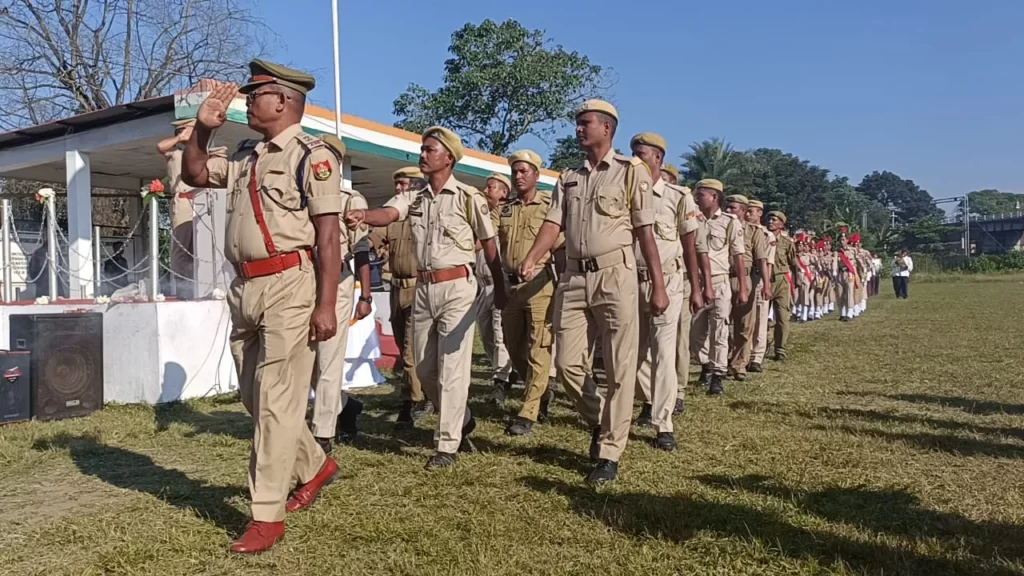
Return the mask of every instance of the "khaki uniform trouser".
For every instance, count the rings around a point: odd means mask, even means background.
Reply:
[[[690,284],[685,280],[683,271],[677,271],[664,277],[669,306],[661,317],[653,317],[650,313],[651,282],[642,282],[639,286],[641,297],[639,301],[639,335],[637,391],[643,402],[652,404],[652,421],[658,432],[673,432],[672,418],[679,387],[676,367],[678,348],[679,328],[681,317],[685,316],[688,325],[691,314],[689,308]]]
[[[400,391],[400,400],[418,403],[424,399],[418,375],[414,367],[412,339],[413,332],[412,325],[412,306],[415,294],[415,286],[400,287],[401,280],[395,279],[392,284],[389,298],[391,315],[390,320],[395,343],[399,349],[402,372],[402,383]]]
[[[767,350],[768,338],[769,311],[771,307],[771,300],[764,300],[760,284],[758,288],[755,292],[755,301],[753,319],[754,333],[751,348],[750,363],[762,364]]]
[[[170,266],[174,277],[176,297],[189,298],[194,297],[194,255],[193,212],[191,200],[177,198],[173,200],[172,236],[170,259]]]
[[[712,276],[712,284],[715,296],[714,303],[701,309],[694,317],[691,335],[691,346],[693,355],[701,365],[710,364],[712,374],[722,375],[726,373],[728,361],[729,329],[732,322],[731,316],[732,306],[732,291],[728,274]]]
[[[619,461],[626,446],[632,417],[635,393],[638,341],[638,318],[637,312],[638,284],[635,260],[631,248],[623,248],[624,262],[590,273],[568,272],[562,276],[555,292],[554,319],[555,341],[558,351],[555,360],[558,376],[566,393],[573,401],[586,422],[592,427],[600,426],[600,459]],[[606,396],[602,399],[589,375],[595,339],[600,336],[607,381]]]
[[[337,332],[331,339],[317,343],[316,359],[312,373],[312,386],[315,392],[312,426],[313,435],[318,438],[331,438],[335,436],[337,418],[344,405],[346,397],[342,390],[345,359],[350,321],[352,317],[355,280],[351,272],[343,272],[343,279],[338,283],[336,308]],[[343,266],[343,270],[347,270],[347,266]]]
[[[808,309],[813,303],[812,291],[813,287],[811,283],[807,282],[805,277],[801,277],[797,287],[797,300],[800,305]]]
[[[252,503],[252,516],[255,521],[274,522],[285,520],[285,501],[293,484],[309,482],[325,463],[325,455],[306,425],[305,417],[315,353],[309,338],[310,320],[316,300],[313,264],[303,256],[302,264],[274,275],[248,280],[235,277],[229,290],[228,301],[232,322],[230,345],[238,374],[242,403],[253,418],[255,428],[249,466],[249,486]]]
[[[546,273],[532,280],[510,288],[510,296],[501,318],[504,337],[511,360],[523,380],[526,389],[523,405],[518,416],[533,422],[537,421],[542,398],[547,391],[552,358],[551,347],[553,341],[552,326],[552,314],[554,286]]]
[[[413,331],[414,365],[424,393],[438,411],[438,423],[433,436],[438,452],[456,453],[461,442],[471,378],[474,327],[477,314],[477,280],[471,276],[434,284],[417,283],[413,307]]]
[[[486,284],[478,280],[477,301],[475,305],[477,327],[486,354],[490,360],[493,380],[508,382],[512,367],[505,341],[503,334],[502,321],[502,312],[494,306],[494,284]]]
[[[848,274],[843,274],[840,278],[839,289],[840,293],[838,305],[846,309],[847,315],[851,314],[856,303],[854,280],[850,278]]]
[[[792,307],[792,296],[789,283],[783,274],[773,275],[772,286],[772,304],[774,308],[774,342],[775,354],[785,356],[791,320],[790,316]]]
[[[761,284],[759,279],[747,274],[745,278],[748,291],[747,304],[734,306],[732,310],[732,318],[733,322],[730,348],[729,365],[731,372],[745,374],[747,365],[750,358],[755,328],[755,306]],[[734,292],[738,289],[738,280],[732,279],[731,287]]]

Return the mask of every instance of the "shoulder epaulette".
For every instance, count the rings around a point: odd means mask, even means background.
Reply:
[[[302,131],[301,131],[296,134],[295,138],[308,150],[310,151],[327,146],[319,137],[308,134]]]
[[[690,194],[692,195],[691,191],[688,188],[674,184],[668,183],[667,182],[663,184],[667,188],[674,190],[682,195]]]

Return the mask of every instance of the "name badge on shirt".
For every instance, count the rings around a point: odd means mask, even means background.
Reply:
[[[570,188],[574,187],[578,185],[578,182],[574,181],[570,181],[572,182],[567,182],[562,186],[565,188]]]
[[[408,213],[409,216],[422,217],[423,213],[419,211],[415,211],[411,210]]]

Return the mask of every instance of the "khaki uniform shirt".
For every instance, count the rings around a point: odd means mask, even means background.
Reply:
[[[552,194],[546,191],[537,191],[530,202],[525,202],[520,198],[513,199],[500,207],[497,230],[499,241],[499,248],[502,255],[505,269],[509,273],[517,273],[519,267],[531,249],[551,206]],[[538,268],[547,265],[551,258],[551,254],[564,246],[564,234],[560,233],[550,253],[542,255],[536,264]]]
[[[682,237],[699,229],[696,205],[690,193],[684,188],[666,183],[659,178],[653,185],[653,191],[655,211],[654,233],[663,271],[670,270],[669,266],[673,266],[678,270],[684,268],[683,261]],[[638,243],[634,243],[635,258],[640,269],[647,269]]]
[[[740,220],[733,215],[719,210],[706,219],[704,223],[706,230],[710,266],[712,277],[730,273],[730,262],[733,256],[745,254],[744,226]]]
[[[776,261],[777,247],[777,240],[774,234],[772,234],[764,225],[757,225],[757,228],[764,237],[767,248],[766,255],[767,262],[769,266],[769,274],[773,273],[772,269],[774,266]]]
[[[791,238],[784,234],[776,235],[777,246],[776,251],[775,264],[773,274],[779,274],[790,273],[793,267],[798,267],[796,250]]]
[[[368,235],[368,227],[364,224],[355,229],[348,229],[344,221],[344,213],[349,210],[360,209],[364,210],[368,209],[368,204],[364,197],[358,191],[341,189],[341,194],[343,205],[343,210],[339,215],[341,230],[341,255],[344,260],[348,255],[358,252],[365,252],[369,250]]]
[[[852,274],[857,278],[859,278],[859,272],[857,262],[857,255],[856,250],[852,247],[848,247],[847,249],[840,251],[846,256],[853,268],[852,272],[841,259],[838,268],[841,275],[847,276]]]
[[[300,125],[295,124],[267,142],[251,140],[243,141],[230,158],[213,156],[207,162],[208,177],[211,188],[225,188],[228,193],[225,255],[229,262],[238,263],[263,259],[270,256],[255,215],[249,193],[250,173],[254,164],[257,188],[265,220],[277,254],[312,248],[315,243],[315,232],[311,216],[342,213],[342,206],[340,166],[334,153],[317,138],[303,132]],[[301,194],[296,182],[298,164],[306,151],[310,149],[303,172],[303,185],[307,202],[306,210],[301,207]]]
[[[566,256],[577,260],[602,256],[633,244],[633,229],[653,225],[655,220],[652,189],[653,181],[649,171],[640,159],[617,154],[612,149],[595,167],[587,159],[582,167],[563,171],[554,188],[551,205],[545,219],[559,225],[565,233]],[[632,172],[631,190],[627,190],[626,172]]]
[[[170,214],[173,228],[193,219],[192,211],[193,199],[189,197],[184,197],[180,195],[194,193],[195,189],[183,182],[181,177],[182,171],[182,162],[183,150],[178,147],[164,155],[166,162],[166,171],[169,184],[168,188],[171,195]]]
[[[493,238],[495,234],[486,199],[477,189],[460,182],[451,176],[440,191],[434,192],[430,186],[418,191],[407,191],[392,198],[384,205],[398,210],[400,221],[408,219],[411,223],[415,260],[418,270],[424,271],[445,269],[473,264],[475,257],[475,241]]]
[[[475,262],[476,269],[475,271],[478,278],[482,281],[488,284],[493,283],[493,277],[490,269],[486,262],[485,250],[481,249],[476,251]],[[499,219],[499,215],[503,205],[499,205],[489,209],[489,214],[492,225],[497,236],[497,228]],[[500,246],[497,246],[499,254],[503,254]]]
[[[744,261],[745,272],[749,275],[753,267],[754,262],[758,260],[766,259],[768,255],[768,249],[763,234],[759,233],[759,228],[757,224],[744,223],[744,232],[745,244],[743,261]]]
[[[394,278],[415,278],[417,272],[414,249],[412,243],[412,222],[408,220],[395,222],[382,229],[381,241],[388,246],[388,263],[390,272]]]

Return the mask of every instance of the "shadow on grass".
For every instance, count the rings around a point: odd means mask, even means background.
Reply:
[[[946,540],[950,547],[958,549],[966,546],[973,555],[986,557],[991,560],[999,558],[1015,561],[1024,558],[1024,526],[1000,523],[979,523],[959,515],[940,512],[924,508],[916,496],[904,490],[894,489],[874,489],[867,487],[834,487],[816,491],[807,491],[791,488],[767,476],[751,475],[737,477],[710,475],[695,478],[704,484],[727,490],[737,490],[775,498],[798,507],[803,511],[828,521],[854,525],[867,530],[915,539],[931,539]]]
[[[192,511],[233,535],[241,532],[247,521],[246,516],[227,501],[242,495],[247,491],[242,487],[213,486],[191,478],[179,471],[159,466],[148,456],[103,443],[93,436],[74,436],[64,434],[35,443],[33,450],[67,449],[73,462],[82,474],[95,477],[113,486],[151,495],[175,507]]]
[[[664,539],[684,544],[700,532],[712,532],[719,536],[754,543],[794,559],[819,563],[828,566],[840,564],[856,574],[926,574],[930,576],[986,573],[1000,576],[1018,573],[1013,570],[999,566],[990,561],[982,572],[978,561],[931,558],[905,548],[896,548],[868,541],[856,541],[826,532],[795,526],[775,513],[740,504],[711,502],[685,495],[667,496],[631,492],[623,493],[600,490],[537,477],[528,477],[522,480],[526,487],[545,493],[555,493],[567,499],[572,510],[580,516],[602,522],[613,530],[638,540]],[[874,506],[883,507],[887,504],[878,500]],[[1014,544],[1012,549],[1019,550],[1019,544]],[[950,538],[950,545],[955,547],[955,541]]]
[[[881,397],[893,400],[919,404],[930,404],[945,407],[953,407],[968,413],[978,415],[994,415],[998,414],[1017,415],[1024,415],[1024,404],[1011,404],[952,396],[947,396],[927,394],[882,394],[859,392],[848,392],[844,395]]]
[[[929,451],[935,450],[958,456],[983,456],[999,458],[1024,459],[1024,446],[1015,445],[962,437],[950,434],[906,433],[888,432],[866,428],[844,426],[837,429],[843,432],[857,436],[865,436],[893,442],[899,442],[911,445],[917,448]],[[814,430],[833,431],[837,428],[821,426],[813,426]]]
[[[166,431],[173,423],[181,423],[192,427],[193,431],[186,434],[186,438],[200,434],[226,435],[239,440],[252,440],[254,429],[252,418],[246,413],[230,411],[216,411],[209,413],[202,412],[187,402],[171,402],[154,407],[157,432]],[[237,402],[238,398],[233,398],[232,403]]]
[[[569,471],[578,473],[582,476],[587,474],[594,468],[587,453],[570,451],[555,445],[517,445],[513,443],[498,443],[485,438],[472,437],[472,441],[479,451],[514,457],[526,458],[537,464],[557,467]]]

